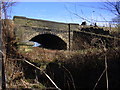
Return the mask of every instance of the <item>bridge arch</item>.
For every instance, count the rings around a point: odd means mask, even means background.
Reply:
[[[45,33],[44,34],[40,34],[35,36],[28,41],[32,41],[40,43],[43,48],[52,49],[62,50],[66,50],[67,48],[67,43],[58,36],[53,34]]]

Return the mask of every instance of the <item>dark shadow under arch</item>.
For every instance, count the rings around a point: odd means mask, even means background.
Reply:
[[[62,50],[66,50],[67,49],[67,45],[62,39],[55,35],[49,34],[40,34],[42,35],[38,35],[32,38],[30,41],[32,41],[40,43],[43,48],[51,49]]]

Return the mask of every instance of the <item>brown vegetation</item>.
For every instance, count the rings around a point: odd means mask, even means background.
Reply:
[[[65,89],[74,89],[75,86],[77,88],[75,89],[86,88],[93,89],[94,85],[96,84],[97,80],[100,76],[104,70],[105,66],[104,62],[105,58],[105,56],[107,57],[108,67],[109,86],[110,90],[112,88],[119,88],[119,80],[118,82],[120,72],[119,74],[120,55],[120,51],[119,53],[120,48],[112,48],[105,51],[102,49],[93,48],[84,50],[74,51],[65,51],[49,50],[36,47],[34,48],[33,46],[33,51],[27,52],[21,52],[23,53],[22,55],[28,60],[32,63],[33,63],[37,66],[46,71],[46,72],[60,88]],[[23,65],[22,68],[26,68],[26,70],[24,70],[25,77],[28,78],[28,77],[34,79],[35,79],[35,74],[33,74],[35,71],[35,69],[31,69],[33,68],[29,66],[29,68]],[[40,82],[47,87],[53,86],[45,76],[39,73],[37,75],[38,79],[38,82]],[[96,88],[106,88],[106,84],[105,74],[104,74],[98,83],[98,87],[97,85]],[[115,74],[113,73],[115,70]],[[32,75],[30,74],[32,71]],[[25,65],[27,65],[26,63]],[[44,58],[41,58],[42,57]],[[60,78],[62,79],[59,79]],[[115,83],[117,84],[114,84]]]
[[[56,84],[59,88],[67,90],[77,90],[85,88],[93,89],[98,88],[104,89],[108,86],[106,86],[106,81],[105,72],[108,72],[109,88],[111,90],[120,88],[119,86],[120,84],[120,71],[120,47],[112,47],[108,49],[102,48],[94,48],[88,47],[87,49],[75,51],[65,51],[51,50],[35,47],[31,47],[31,51],[24,51],[22,48],[22,51],[18,48],[15,40],[14,31],[14,25],[10,20],[6,19],[2,21],[2,29],[3,55],[4,63],[3,61],[4,70],[5,78],[6,82],[3,83],[8,87],[6,88],[13,88],[17,89],[24,88],[31,89],[35,88],[44,89],[50,88],[48,89],[55,89],[53,85],[43,73],[43,71],[47,73]],[[25,62],[25,60],[29,61],[31,63],[37,67],[37,68],[36,68],[29,64]],[[6,12],[4,6],[4,10],[5,18],[7,17]],[[105,59],[107,62],[107,70],[105,67]],[[8,4],[8,8],[9,6],[9,2],[4,5]],[[36,69],[40,68],[40,70]]]
[[[102,74],[105,68],[105,62],[104,64],[105,56],[107,57],[108,66],[109,88],[119,88],[119,79],[120,57],[120,48],[118,47],[114,47],[104,50],[104,48],[98,48],[90,47],[83,50],[72,51],[56,50],[50,50],[42,48],[36,47],[25,47],[19,48],[16,43],[14,35],[12,30],[13,30],[14,25],[8,20],[2,23],[4,24],[8,23],[7,27],[3,27],[4,46],[6,51],[5,67],[6,81],[7,88],[40,88],[55,88],[48,78],[43,74],[43,71],[47,73],[51,79],[55,82],[58,87],[62,89],[72,89],[72,90],[84,88],[88,88],[93,89],[94,87],[97,88],[106,88],[106,81],[104,72],[103,75]],[[35,66],[40,68],[40,70],[39,70],[25,62],[25,60],[26,60],[35,65]],[[103,76],[101,77],[100,81],[96,81],[100,78],[101,74]],[[94,85],[97,83],[97,86]],[[6,31],[8,30],[9,32]]]

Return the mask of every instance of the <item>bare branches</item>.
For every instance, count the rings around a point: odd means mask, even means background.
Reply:
[[[108,78],[108,68],[107,70],[108,66],[107,61],[107,56],[105,54],[105,63],[106,75],[106,82],[107,90],[109,89]]]
[[[111,2],[108,0],[107,1],[106,3],[105,1],[104,8],[105,9],[111,12],[117,16],[120,15],[120,1],[118,0],[114,1],[116,2]]]
[[[106,0],[108,1],[104,3],[106,4],[104,5],[105,9],[109,11],[115,15],[115,16],[116,17],[111,20],[115,23],[114,26],[115,24],[118,29],[119,30],[120,25],[119,27],[120,21],[120,1],[119,0],[115,0],[115,2],[110,2],[110,0]]]
[[[81,19],[91,23],[91,21],[83,17],[76,13],[78,11],[74,12],[70,11],[65,5],[66,10],[70,13],[80,18]]]
[[[45,75],[51,82],[56,88],[56,89],[61,90],[56,84],[50,77],[47,73],[43,71],[38,67],[26,60],[24,60],[25,62],[39,70],[43,72]]]
[[[8,17],[8,9],[14,5],[16,3],[14,2],[10,2],[9,0],[5,2],[3,0],[1,3],[1,8],[0,8],[3,15],[2,14],[3,18],[7,19]]]
[[[94,90],[95,90],[95,89],[97,86],[102,77],[106,71],[106,69],[104,69],[102,73],[98,79],[93,89]]]

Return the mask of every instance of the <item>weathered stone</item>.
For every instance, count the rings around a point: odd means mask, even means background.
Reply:
[[[79,30],[78,29],[79,24],[71,23],[71,24],[66,23],[62,23],[50,21],[43,20],[33,19],[28,18],[24,17],[15,16],[14,18],[14,22],[16,26],[15,31],[16,36],[16,40],[19,42],[28,41],[35,37],[36,36],[44,34],[51,34],[56,36],[62,39],[67,45],[67,46],[65,47],[70,48],[68,47],[73,45],[72,44],[72,43],[70,43],[69,44],[70,40],[72,42],[73,31],[75,30]],[[69,27],[70,24],[70,28]],[[70,29],[70,31],[68,30]]]
[[[34,19],[23,17],[16,16],[14,17],[15,29],[14,28],[17,42],[31,41],[34,40],[41,44],[41,47],[50,49],[67,50],[65,49],[73,50],[84,49],[89,48],[94,45],[92,41],[96,38],[102,42],[104,42],[104,45],[106,45],[106,47],[110,47],[119,45],[120,43],[120,39],[115,37],[109,36],[109,32],[102,29],[98,27],[89,26],[89,27],[85,25],[84,26],[82,25],[80,26],[79,24],[71,23],[63,23],[50,21]],[[31,43],[24,43],[27,45],[34,45]],[[50,46],[51,48],[48,47]],[[99,44],[101,44],[100,42]],[[98,46],[97,44],[96,46]]]
[[[31,41],[27,41],[23,42],[19,42],[19,44],[28,45],[29,46],[33,46],[35,43]]]

